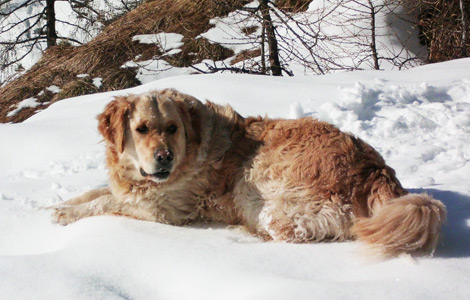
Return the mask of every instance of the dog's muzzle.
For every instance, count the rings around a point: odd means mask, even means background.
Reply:
[[[141,167],[140,170],[140,174],[144,177],[151,177],[155,178],[159,180],[164,180],[168,178],[171,172],[172,167],[173,163],[174,155],[172,151],[168,149],[157,149],[154,154],[154,157],[156,161],[156,166],[157,172],[150,174],[146,173]]]

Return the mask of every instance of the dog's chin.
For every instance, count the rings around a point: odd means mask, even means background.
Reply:
[[[157,172],[150,174],[144,171],[143,168],[140,168],[140,172],[141,176],[148,180],[151,180],[158,183],[160,182],[164,182],[168,180],[171,174],[171,170],[163,169],[159,169]]]

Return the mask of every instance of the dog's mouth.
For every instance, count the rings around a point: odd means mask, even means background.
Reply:
[[[169,176],[171,171],[163,168],[159,169],[156,173],[150,174],[146,173],[141,167],[140,169],[140,173],[143,177],[152,179],[156,179],[160,181],[166,180]]]

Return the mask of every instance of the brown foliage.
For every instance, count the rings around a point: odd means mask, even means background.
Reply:
[[[220,45],[221,44],[213,43],[203,37],[195,39],[183,39],[185,45],[181,48],[181,52],[173,56],[167,58],[167,61],[172,65],[178,67],[187,67],[193,64],[198,63],[205,59],[209,59],[215,61],[223,60],[234,55],[233,51]]]
[[[236,56],[231,62],[231,65],[233,65],[239,62],[249,59],[261,56],[261,49],[257,48],[259,49],[249,50],[243,51]]]
[[[309,4],[313,1],[311,0],[277,0],[276,2],[276,6],[288,12],[298,13],[299,12],[305,12],[308,8]]]
[[[421,43],[427,46],[429,51],[428,58],[428,62],[438,62],[445,61],[462,57],[462,30],[469,32],[468,26],[464,29],[462,25],[462,15],[460,10],[459,1],[455,0],[407,0],[406,3],[408,7],[415,11],[418,19],[418,25],[420,29],[420,37]],[[464,0],[467,24],[470,23],[470,1]],[[470,47],[470,38],[468,33],[466,44],[468,50]],[[469,56],[469,50],[465,56]]]
[[[45,108],[53,100],[58,100],[65,97],[82,95],[99,91],[89,82],[76,77],[80,74],[88,74],[90,78],[103,77],[103,84],[100,90],[107,91],[131,87],[139,84],[133,70],[120,68],[124,63],[134,59],[138,54],[147,59],[161,54],[157,46],[137,43],[132,41],[132,37],[139,34],[147,34],[165,32],[179,33],[185,36],[182,51],[177,57],[168,57],[169,63],[179,66],[186,66],[200,61],[205,58],[220,60],[230,56],[234,53],[218,45],[212,45],[207,40],[194,38],[211,27],[208,21],[216,16],[225,15],[239,6],[249,2],[245,0],[231,0],[232,7],[219,5],[216,0],[148,0],[132,11],[118,19],[105,28],[103,32],[87,44],[77,47],[65,44],[49,48],[44,54],[40,61],[24,74],[0,89],[0,122],[21,122],[33,114],[38,108],[30,108],[24,109],[15,116],[7,117],[7,113],[13,109],[20,101],[30,97],[38,98],[41,103],[46,103],[41,108]],[[40,98],[36,95],[52,84],[61,88],[62,92],[57,95],[45,92]],[[197,51],[195,57],[192,51]]]

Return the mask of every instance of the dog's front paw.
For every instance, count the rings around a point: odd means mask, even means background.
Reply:
[[[55,207],[53,213],[51,217],[53,222],[64,226],[74,222],[78,220],[80,218],[75,211],[73,206],[62,206],[60,207]]]

